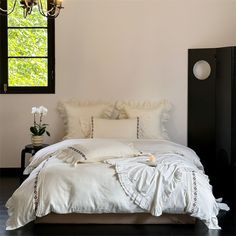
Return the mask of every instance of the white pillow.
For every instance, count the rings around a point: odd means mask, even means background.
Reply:
[[[119,120],[103,119],[92,117],[91,118],[91,138],[106,138],[135,139],[139,138],[139,119],[138,117],[131,119],[123,119]]]
[[[103,139],[84,139],[78,144],[72,145],[65,148],[54,153],[54,157],[55,157],[68,163],[70,163],[75,166],[79,163],[92,162],[97,162],[112,158],[132,157],[137,156],[141,153],[138,150],[134,149],[132,145],[125,144],[115,140]]]
[[[140,125],[139,134],[139,138],[144,139],[168,139],[168,134],[164,125],[164,123],[168,120],[171,107],[170,102],[164,100],[158,103],[132,103],[132,102],[120,104],[118,106],[121,112],[121,115],[123,111],[123,117],[125,113],[129,119],[130,118],[139,117],[139,127]]]
[[[90,122],[91,116],[98,117],[105,117],[107,113],[108,114],[112,112],[113,106],[109,103],[88,103],[90,102],[85,103],[77,101],[71,100],[63,102],[60,102],[58,106],[58,110],[64,121],[66,135],[63,139],[80,138],[89,138],[90,136],[90,129],[91,131]]]

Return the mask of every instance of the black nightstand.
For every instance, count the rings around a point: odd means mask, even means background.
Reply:
[[[28,153],[32,155],[32,156],[41,149],[45,147],[49,146],[49,144],[42,144],[42,145],[37,147],[32,145],[33,144],[29,144],[27,145],[26,145],[24,149],[21,152],[21,178],[23,181],[23,176],[24,178],[23,174],[25,167],[25,161],[26,155],[24,154]]]

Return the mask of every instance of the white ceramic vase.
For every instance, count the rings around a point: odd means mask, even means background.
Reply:
[[[32,139],[32,145],[36,147],[42,146],[43,142],[43,135],[39,136],[35,135],[32,135],[31,141]]]

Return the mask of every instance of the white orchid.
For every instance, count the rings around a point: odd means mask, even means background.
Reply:
[[[43,116],[47,116],[46,115],[48,111],[48,109],[46,107],[42,106],[41,105],[38,109],[39,113],[43,115]]]
[[[42,106],[38,107],[32,107],[32,112],[31,112],[34,116],[34,123],[32,127],[30,127],[30,130],[34,136],[38,135],[42,135],[46,132],[47,135],[50,136],[50,134],[46,129],[48,125],[49,124],[45,124],[41,121],[43,120],[43,116],[46,116],[47,112],[48,114],[48,109],[46,107]],[[39,114],[39,123],[37,123],[37,118]]]
[[[30,113],[35,114],[39,113],[39,109],[36,107],[32,107],[32,112]]]

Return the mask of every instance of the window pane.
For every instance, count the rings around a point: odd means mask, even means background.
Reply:
[[[47,59],[41,58],[43,59],[35,58],[9,58],[8,62],[9,70],[9,82],[8,86],[46,86],[48,85],[47,80],[48,73],[47,72],[48,68],[47,67]]]
[[[47,56],[47,29],[9,29],[8,32],[8,44],[9,56]]]
[[[43,27],[47,27],[47,18],[41,15],[38,10],[38,5],[34,6],[31,15],[28,15],[27,18],[24,18],[23,13],[23,9],[20,4],[20,0],[18,2],[17,0],[15,11],[11,14],[8,17],[8,26],[11,27],[35,27],[39,26]],[[12,9],[15,0],[8,0],[8,9]],[[47,8],[45,7],[47,2],[46,0],[42,0],[44,7],[45,10]]]

